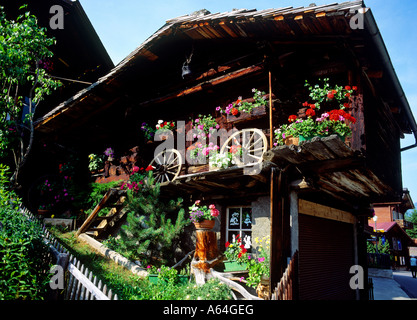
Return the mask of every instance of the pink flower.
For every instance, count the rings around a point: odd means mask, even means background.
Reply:
[[[195,123],[199,123],[199,121],[201,120],[197,119],[196,118]]]
[[[152,267],[149,265],[148,264],[147,269],[150,269]]]
[[[212,205],[209,205],[209,209],[216,209],[214,204],[210,204]]]
[[[216,209],[212,209],[210,212],[211,216],[216,217],[219,215],[219,211]]]
[[[258,262],[264,262],[265,260],[265,259],[263,256],[262,258],[258,258]]]
[[[201,200],[196,200],[195,203],[197,205],[199,205],[201,202]]]
[[[135,166],[132,168],[132,172],[135,173],[139,171],[139,167]]]

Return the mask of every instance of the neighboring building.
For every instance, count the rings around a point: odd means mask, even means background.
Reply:
[[[299,252],[296,297],[303,299],[368,299],[367,290],[353,290],[349,285],[352,265],[363,265],[367,279],[366,233],[368,218],[372,216],[372,203],[399,202],[402,196],[401,158],[400,139],[406,134],[417,133],[417,126],[392,65],[371,11],[360,1],[332,5],[262,10],[236,10],[225,13],[209,13],[205,10],[170,20],[104,77],[59,105],[36,122],[36,130],[46,143],[53,140],[83,158],[94,152],[102,152],[108,147],[113,147],[117,156],[109,173],[115,178],[126,177],[134,165],[147,165],[155,159],[155,145],[146,143],[140,130],[143,121],[155,125],[159,119],[166,121],[184,121],[186,130],[191,129],[191,120],[201,115],[213,115],[221,129],[260,130],[259,142],[264,153],[252,164],[215,171],[201,171],[182,159],[175,178],[162,184],[161,189],[165,197],[183,196],[187,205],[198,199],[216,204],[221,213],[215,227],[219,237],[220,249],[236,233],[253,238],[271,235],[271,288],[275,288],[291,258]],[[305,80],[313,84],[323,77],[329,77],[333,83],[358,87],[350,112],[357,120],[352,137],[344,143],[335,136],[322,139],[315,139],[300,145],[274,147],[268,142],[272,130],[287,122],[289,115],[305,112],[301,106],[306,99]],[[244,100],[252,95],[252,87],[272,94],[273,105],[251,118],[226,117],[215,110],[217,106],[226,106],[242,95]],[[180,153],[192,144],[181,131],[176,133],[177,139],[172,147]],[[352,28],[351,20],[357,18],[358,10],[364,28]],[[155,167],[158,172],[167,172],[169,168],[163,163]],[[244,137],[237,137],[242,146]]]
[[[372,219],[368,219],[369,226],[376,227],[376,233],[377,237],[383,237],[390,245],[392,260],[392,268],[409,268],[410,249],[416,246],[415,241],[407,234],[405,230],[413,228],[413,224],[405,219],[405,215],[408,210],[415,208],[408,189],[404,189],[401,201],[389,203],[380,203],[374,204],[375,216],[377,217],[376,222]]]

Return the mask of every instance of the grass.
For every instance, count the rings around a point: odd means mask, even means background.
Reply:
[[[119,300],[221,300],[230,300],[232,297],[230,293],[230,289],[224,284],[216,280],[211,280],[201,286],[197,286],[193,281],[186,284],[178,284],[172,281],[158,284],[151,284],[147,278],[141,278],[113,261],[101,255],[93,249],[87,244],[79,240],[75,236],[75,231],[71,232],[62,233],[57,229],[53,227],[52,231],[55,236],[68,250],[72,254],[78,258],[89,270],[106,284],[108,288],[118,295]]]

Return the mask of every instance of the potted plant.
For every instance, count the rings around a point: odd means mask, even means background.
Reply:
[[[254,240],[257,245],[256,251],[257,249],[256,255],[248,257],[248,276],[246,280],[247,285],[256,288],[259,297],[268,296],[269,288],[270,264],[269,247],[270,249],[270,238],[271,237],[267,236],[260,239],[257,236]]]
[[[207,205],[201,206],[201,200],[196,200],[194,204],[189,208],[190,212],[190,221],[193,222],[197,230],[209,230],[213,228],[215,224],[214,218],[219,216],[219,209],[218,211],[213,203],[207,207]]]
[[[144,122],[143,122],[141,126],[141,130],[147,142],[148,143],[152,143],[153,141],[154,136],[156,131],[156,129],[152,128],[148,123]]]
[[[313,103],[307,102],[302,103],[305,108],[305,117],[300,117],[296,115],[290,115],[288,119],[289,124],[284,124],[274,131],[275,139],[274,146],[281,145],[298,144],[298,142],[309,140],[316,136],[324,137],[336,134],[343,140],[352,134],[351,125],[356,123],[356,119],[347,111],[350,107],[349,99],[358,88],[348,86],[344,87],[338,86],[331,88],[327,81],[330,79],[324,79],[324,84],[322,88],[319,85],[311,86],[306,81],[306,86],[308,86],[310,91],[310,96]],[[317,116],[318,112],[322,106],[332,107],[336,108]],[[298,140],[288,141],[295,138]]]
[[[250,117],[251,115],[258,116],[262,116],[267,114],[265,108],[269,102],[265,99],[266,93],[259,90],[255,88],[252,89],[253,94],[253,98],[244,100],[241,96],[235,101],[227,106],[224,110],[219,106],[215,109],[222,114],[226,114],[228,121],[234,122],[235,121],[242,117],[245,119]]]
[[[236,163],[233,157],[233,153],[229,152],[225,152],[227,153],[215,153],[211,154],[209,158],[209,162],[210,170],[214,170],[225,169],[232,166],[236,164]]]
[[[211,141],[209,144],[202,145],[204,144],[197,142],[187,148],[187,159],[191,159],[189,160],[190,165],[188,169],[188,173],[193,173],[207,171],[209,170],[209,160],[211,156],[217,153],[220,148],[218,145],[214,145]]]
[[[108,157],[107,160],[107,161],[112,162],[114,159],[114,152],[112,148],[107,148],[104,152],[104,154]]]
[[[52,209],[52,205],[50,204],[44,204],[39,206],[37,211],[39,216],[46,217],[48,215],[49,215],[50,210]]]
[[[211,136],[216,130],[220,128],[220,126],[212,116],[213,115],[203,115],[199,114],[197,118],[192,120],[192,127],[193,139],[203,139],[210,138]]]
[[[161,138],[156,140],[158,141],[165,140],[169,137],[168,136],[174,134],[172,133],[175,129],[175,122],[171,121],[158,120],[158,122],[155,127],[156,131],[154,136],[160,137]]]
[[[88,167],[91,173],[95,173],[103,169],[104,161],[103,156],[100,156],[96,154],[91,154],[87,157],[89,157],[89,162]]]
[[[224,263],[225,269],[224,271],[227,272],[242,271],[247,270],[247,266],[248,256],[247,250],[243,244],[242,245],[242,240],[238,234],[231,242],[227,241],[225,245],[226,249],[224,254],[227,259]]]

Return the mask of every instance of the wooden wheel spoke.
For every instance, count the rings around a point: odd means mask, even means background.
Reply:
[[[247,155],[246,153],[246,156],[254,158],[260,160],[258,159],[262,159],[262,157],[253,155],[253,154],[248,153]]]
[[[182,161],[181,154],[177,151],[179,150],[171,149],[169,150],[165,150],[161,152],[151,161],[150,165],[155,169],[159,166],[158,170],[154,170],[155,180],[156,183],[162,183],[171,181],[175,180],[181,171]]]
[[[180,166],[180,164],[177,164],[167,167],[167,169],[171,169],[176,168]]]
[[[263,153],[267,150],[267,139],[265,135],[262,130],[253,128],[254,129],[246,129],[236,132],[230,136],[228,140],[224,144],[221,149],[221,153],[224,153],[230,151],[232,145],[240,145],[243,153],[242,156],[239,156],[239,159],[245,159],[246,156],[248,156],[252,163],[257,162],[261,162]],[[243,143],[239,143],[238,138],[242,142]]]
[[[175,158],[175,153],[173,152],[171,152],[168,159],[167,158],[166,164],[172,163],[170,161],[173,155]]]

